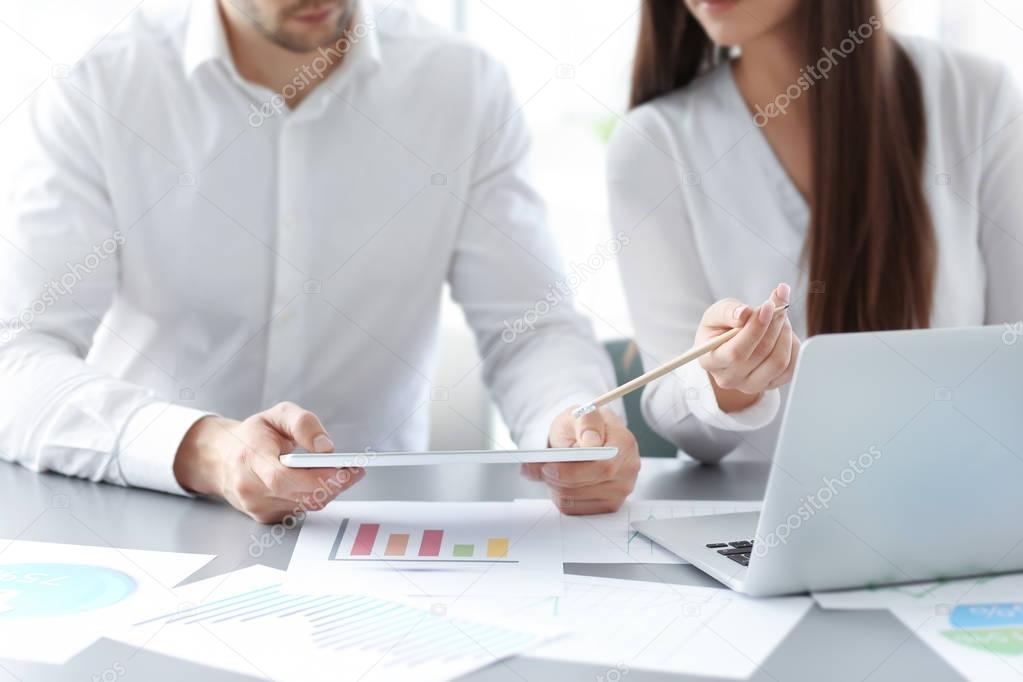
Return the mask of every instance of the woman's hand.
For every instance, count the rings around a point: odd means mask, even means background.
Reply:
[[[774,315],[774,308],[789,304],[790,287],[784,283],[777,286],[768,301],[754,309],[735,299],[720,300],[707,309],[701,321],[696,340],[698,346],[733,328],[742,328],[736,336],[718,348],[700,358],[700,365],[708,372],[719,405],[724,412],[736,412],[753,405],[765,391],[786,384],[791,380],[795,367],[800,345],[786,313]]]

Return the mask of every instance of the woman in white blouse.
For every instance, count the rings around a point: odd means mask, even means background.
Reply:
[[[773,451],[782,391],[792,377],[801,338],[820,333],[1010,323],[1023,319],[1023,100],[1005,68],[916,39],[894,38],[885,31],[876,0],[646,0],[634,72],[631,112],[612,140],[609,163],[611,213],[615,231],[629,237],[619,259],[639,349],[648,368],[736,325],[745,330],[714,353],[645,389],[643,413],[654,429],[700,460],[715,461],[744,441],[767,456]],[[790,301],[788,315],[771,321],[771,306]]]

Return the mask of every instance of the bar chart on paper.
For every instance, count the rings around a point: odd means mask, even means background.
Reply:
[[[541,596],[560,594],[562,569],[560,530],[557,510],[547,501],[533,500],[512,502],[446,503],[403,502],[334,502],[324,510],[307,516],[289,566],[287,589],[300,590],[312,580],[334,591],[419,596],[510,594]]]
[[[509,537],[470,537],[442,528],[411,528],[407,525],[385,527],[378,523],[356,523],[345,517],[341,522],[328,558],[334,561],[398,562],[517,563],[509,554],[510,542]]]
[[[116,634],[114,638],[171,656],[263,678],[281,680],[382,681],[398,679],[432,680],[449,679],[532,647],[549,637],[546,631],[488,621],[450,616],[442,609],[420,608],[367,595],[289,594],[281,591],[283,572],[261,566],[253,566],[231,574],[188,585],[177,592],[184,605],[170,612],[154,613]]]

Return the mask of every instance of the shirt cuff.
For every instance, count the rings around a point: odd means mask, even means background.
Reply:
[[[684,399],[691,414],[695,415],[702,422],[717,429],[740,432],[760,429],[770,424],[776,417],[780,409],[780,391],[776,389],[766,390],[754,404],[740,411],[727,413],[720,409],[708,373],[695,363],[683,368],[687,375],[683,377],[685,386]]]
[[[118,458],[120,469],[127,485],[183,495],[192,495],[178,483],[173,471],[174,461],[180,444],[189,429],[200,419],[211,414],[206,412],[166,402],[155,402],[140,408],[129,419],[119,439]]]

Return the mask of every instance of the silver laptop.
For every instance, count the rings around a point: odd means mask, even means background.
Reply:
[[[761,596],[917,581],[1023,570],[1023,334],[1018,328],[992,327],[826,335],[814,337],[804,346],[785,411],[761,512],[634,522],[632,527],[736,591]]]

